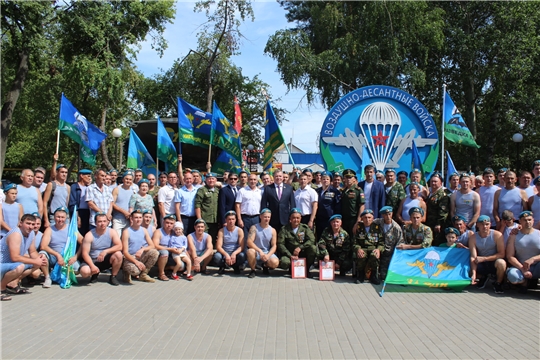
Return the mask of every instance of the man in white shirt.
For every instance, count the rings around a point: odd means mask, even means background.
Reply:
[[[158,193],[158,206],[160,214],[161,220],[167,215],[174,215],[176,211],[175,204],[173,201],[175,196],[175,190],[174,185],[177,181],[177,173],[172,172],[167,175],[167,183],[165,186],[161,187]]]
[[[247,237],[250,227],[259,223],[259,214],[261,205],[262,191],[257,185],[258,180],[256,174],[250,174],[248,177],[248,186],[240,189],[237,193],[235,203],[235,210],[238,217],[237,222],[238,226],[243,229],[245,237],[245,244],[247,241]],[[247,252],[247,245],[246,247],[245,246]]]
[[[296,205],[300,210],[302,214],[301,223],[306,224],[313,230],[313,227],[318,206],[318,194],[311,186],[308,175],[302,174],[299,180],[300,188],[294,192],[294,196]]]

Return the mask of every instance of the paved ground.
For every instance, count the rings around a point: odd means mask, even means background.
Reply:
[[[180,281],[158,282],[151,284],[135,282],[134,285],[113,287],[103,282],[63,290],[55,285],[50,289],[32,288],[33,294],[14,296],[12,301],[2,303],[2,358],[105,359],[136,358],[167,359],[246,359],[250,358],[357,359],[433,359],[506,358],[539,359],[540,290],[530,291],[526,296],[510,290],[503,295],[495,295],[489,285],[486,289],[460,293],[411,291],[402,287],[389,288],[381,299],[378,294],[380,286],[352,284],[349,277],[331,282],[323,282],[313,279],[292,280],[276,270],[271,276],[249,279],[244,275],[196,276],[194,282]],[[100,280],[107,281],[107,275],[101,275]]]

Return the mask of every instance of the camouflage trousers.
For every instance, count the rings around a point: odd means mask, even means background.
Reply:
[[[159,253],[156,249],[150,249],[143,252],[142,256],[138,260],[144,264],[146,268],[147,273],[154,265],[157,261]],[[134,276],[140,275],[141,271],[135,264],[125,259],[124,260],[122,268],[123,272]]]

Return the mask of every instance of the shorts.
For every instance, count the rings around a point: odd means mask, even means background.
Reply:
[[[56,256],[50,254],[43,250],[38,253],[45,255],[47,259],[49,264],[49,268],[52,269],[57,264],[57,260]],[[81,266],[82,266],[80,262],[77,260],[72,266],[73,270],[76,272],[78,272]]]
[[[13,263],[2,263],[4,262],[0,263],[0,278],[4,279],[3,278],[5,275],[7,273],[14,270],[23,263],[19,262]],[[29,264],[24,264],[24,270],[22,271],[33,268],[33,265]]]
[[[113,266],[112,265],[110,261],[112,254],[107,254],[102,262],[96,262],[95,259],[92,259],[92,260],[94,264],[100,271],[101,272],[105,270],[109,269]],[[89,266],[89,265],[83,262],[80,266],[81,267],[85,266]]]
[[[489,262],[484,262],[477,264],[477,274],[486,275],[491,274],[496,275],[495,261],[487,261]]]
[[[258,265],[262,266],[265,262],[262,261],[260,257],[260,253],[258,252],[256,253],[256,257],[257,265]],[[279,260],[277,256],[274,254],[273,253],[270,257],[270,258],[274,258]],[[266,254],[269,252],[263,252]]]
[[[187,254],[185,252],[181,252],[183,253],[177,254],[175,253],[171,254],[172,258],[175,258],[173,259],[180,257],[180,258],[187,257]]]

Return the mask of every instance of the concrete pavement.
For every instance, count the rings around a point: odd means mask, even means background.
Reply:
[[[241,275],[214,275],[218,271],[212,268],[210,276],[197,275],[191,283],[186,280],[125,285],[114,287],[106,283],[109,275],[101,274],[99,283],[88,285],[88,280],[81,280],[82,285],[63,290],[55,284],[49,290],[38,286],[31,288],[32,294],[14,296],[12,301],[2,303],[2,359],[120,359],[126,358],[149,359],[239,359],[261,358],[268,359],[399,359],[452,359],[503,358],[540,359],[540,290],[531,290],[525,296],[508,289],[504,295],[495,295],[489,283],[485,290],[469,289],[462,293],[440,291],[422,292],[413,288],[389,288],[382,298],[377,294],[381,287],[369,284],[355,285],[349,276],[332,282],[323,282],[313,279],[291,279],[278,269],[265,278],[260,271],[255,279],[247,279],[248,271]]]

